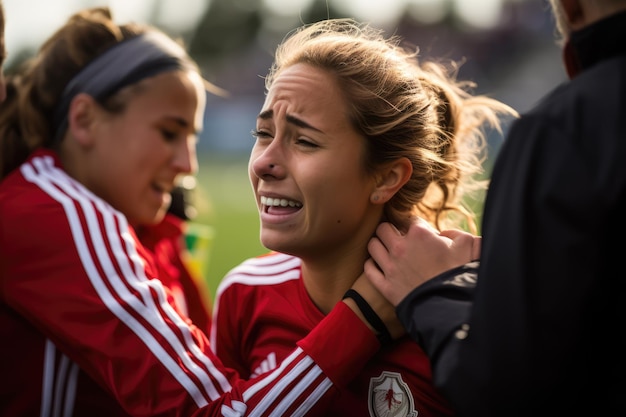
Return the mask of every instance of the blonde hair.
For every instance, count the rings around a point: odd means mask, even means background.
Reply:
[[[326,70],[334,75],[349,105],[349,117],[354,127],[367,138],[366,169],[372,173],[381,164],[404,156],[411,161],[413,173],[410,179],[385,206],[386,218],[401,227],[410,216],[419,215],[440,229],[459,225],[476,232],[475,213],[463,204],[463,196],[473,190],[486,189],[486,181],[479,181],[476,176],[482,173],[487,150],[483,128],[488,126],[500,130],[502,115],[518,115],[513,109],[501,102],[484,96],[469,94],[474,83],[455,80],[458,68],[454,63],[447,65],[433,61],[419,62],[417,50],[405,48],[398,37],[384,38],[382,31],[348,18],[326,20],[303,26],[290,33],[277,49],[274,62],[265,80],[267,91],[283,69],[301,62]]]

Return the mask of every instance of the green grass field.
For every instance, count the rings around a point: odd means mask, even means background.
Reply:
[[[206,279],[213,297],[218,284],[225,274],[232,268],[245,259],[266,252],[265,248],[259,243],[259,226],[258,215],[247,173],[247,157],[231,157],[203,155],[199,155],[200,168],[198,174],[198,183],[193,199],[198,211],[198,215],[193,222],[210,226],[213,230],[213,239],[211,243],[210,256],[206,273]]]

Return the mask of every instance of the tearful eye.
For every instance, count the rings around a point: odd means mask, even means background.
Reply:
[[[306,147],[310,147],[314,148],[319,146],[313,142],[309,140],[300,138],[296,140],[296,144]]]
[[[249,133],[255,138],[270,138],[272,137],[268,132],[260,130],[253,130]]]

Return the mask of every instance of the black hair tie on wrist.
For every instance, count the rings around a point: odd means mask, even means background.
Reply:
[[[344,294],[343,299],[350,298],[354,300],[363,315],[369,323],[378,333],[377,337],[382,346],[392,343],[392,338],[385,324],[362,296],[354,289],[350,289]]]

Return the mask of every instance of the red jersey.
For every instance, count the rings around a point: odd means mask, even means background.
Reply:
[[[273,369],[290,354],[291,347],[295,342],[309,333],[325,316],[314,304],[308,294],[301,278],[301,262],[299,258],[279,253],[273,253],[247,260],[229,272],[220,284],[215,299],[211,332],[211,345],[224,364],[237,370],[242,376],[251,377]],[[357,378],[336,394],[327,416],[416,417],[449,416],[454,415],[446,402],[433,386],[428,358],[417,343],[406,337],[383,349],[361,369]],[[323,342],[330,349],[338,349],[331,337]],[[352,351],[357,354],[358,348]]]
[[[137,234],[144,247],[150,251],[155,263],[159,269],[158,273],[160,281],[172,291],[174,300],[180,311],[184,312],[196,326],[208,333],[210,325],[211,303],[209,296],[209,291],[203,277],[197,276],[188,266],[185,256],[187,249],[185,245],[185,221],[172,214],[168,213],[158,225],[142,226],[137,230]]]
[[[24,416],[164,416],[323,415],[335,392],[345,385],[380,347],[376,337],[345,304],[334,310],[331,318],[295,344],[286,359],[275,371],[249,381],[242,380],[234,370],[226,368],[211,350],[205,334],[183,317],[172,300],[172,293],[158,280],[158,270],[150,254],[140,243],[124,216],[66,174],[54,152],[39,149],[21,166],[0,182],[0,357],[0,413],[3,417]],[[323,342],[329,338],[337,342],[342,349],[329,349]],[[347,328],[352,328],[356,336],[347,338]]]

